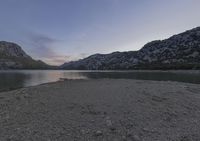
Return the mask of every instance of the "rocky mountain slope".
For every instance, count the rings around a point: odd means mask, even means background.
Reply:
[[[49,67],[48,65],[41,61],[37,61],[33,59],[28,55],[24,52],[20,46],[14,43],[4,41],[0,41],[0,69],[44,69]]]
[[[171,37],[165,40],[161,40],[153,41],[144,45],[144,47],[137,51],[123,52],[116,52],[109,54],[96,54],[80,60],[66,63],[60,66],[60,68],[65,69],[80,69],[93,70],[126,69],[200,69],[200,27],[198,27],[193,29]]]

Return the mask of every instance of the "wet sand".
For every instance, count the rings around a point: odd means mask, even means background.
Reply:
[[[68,80],[31,87],[0,93],[0,141],[200,141],[200,85],[175,82],[164,82],[121,79],[97,79],[95,80]]]

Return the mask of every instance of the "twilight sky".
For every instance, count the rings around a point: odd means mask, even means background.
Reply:
[[[176,34],[195,27],[200,26],[200,0],[0,0],[0,39],[17,43],[31,56],[35,59],[40,59],[50,64],[54,64],[59,65],[67,61],[79,59],[95,53],[110,53],[114,51],[121,51],[138,50],[149,41],[167,38],[174,34]]]

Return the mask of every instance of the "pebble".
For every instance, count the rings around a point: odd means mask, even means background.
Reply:
[[[125,141],[127,140],[126,136],[122,136],[122,140]]]
[[[91,120],[91,122],[95,122],[95,120]]]
[[[106,119],[106,124],[109,128],[110,127],[112,126],[112,121],[110,119]]]
[[[106,117],[106,125],[109,129],[113,131],[117,129],[113,126],[112,119],[111,121],[110,117]]]
[[[103,132],[99,130],[95,132],[95,136],[102,136],[103,134]]]
[[[139,136],[131,134],[128,134],[127,137],[133,141],[140,141],[140,140]]]
[[[143,128],[143,131],[147,132],[151,131],[147,128]]]
[[[140,141],[140,140],[139,136],[135,135],[131,138],[133,138],[133,141]]]
[[[80,134],[86,134],[86,131],[82,129],[80,132],[82,133]]]

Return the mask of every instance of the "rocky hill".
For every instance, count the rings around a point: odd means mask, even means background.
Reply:
[[[147,43],[144,47],[137,51],[123,52],[116,52],[109,54],[96,54],[80,60],[66,63],[60,66],[60,68],[65,69],[78,69],[95,70],[99,70],[122,69],[200,69],[200,27],[198,27],[193,29],[177,35],[175,35],[165,40],[160,40],[154,41]]]
[[[41,61],[37,61],[33,59],[28,55],[24,52],[20,46],[14,43],[4,41],[0,41],[0,69],[45,69],[49,67],[48,65]]]

